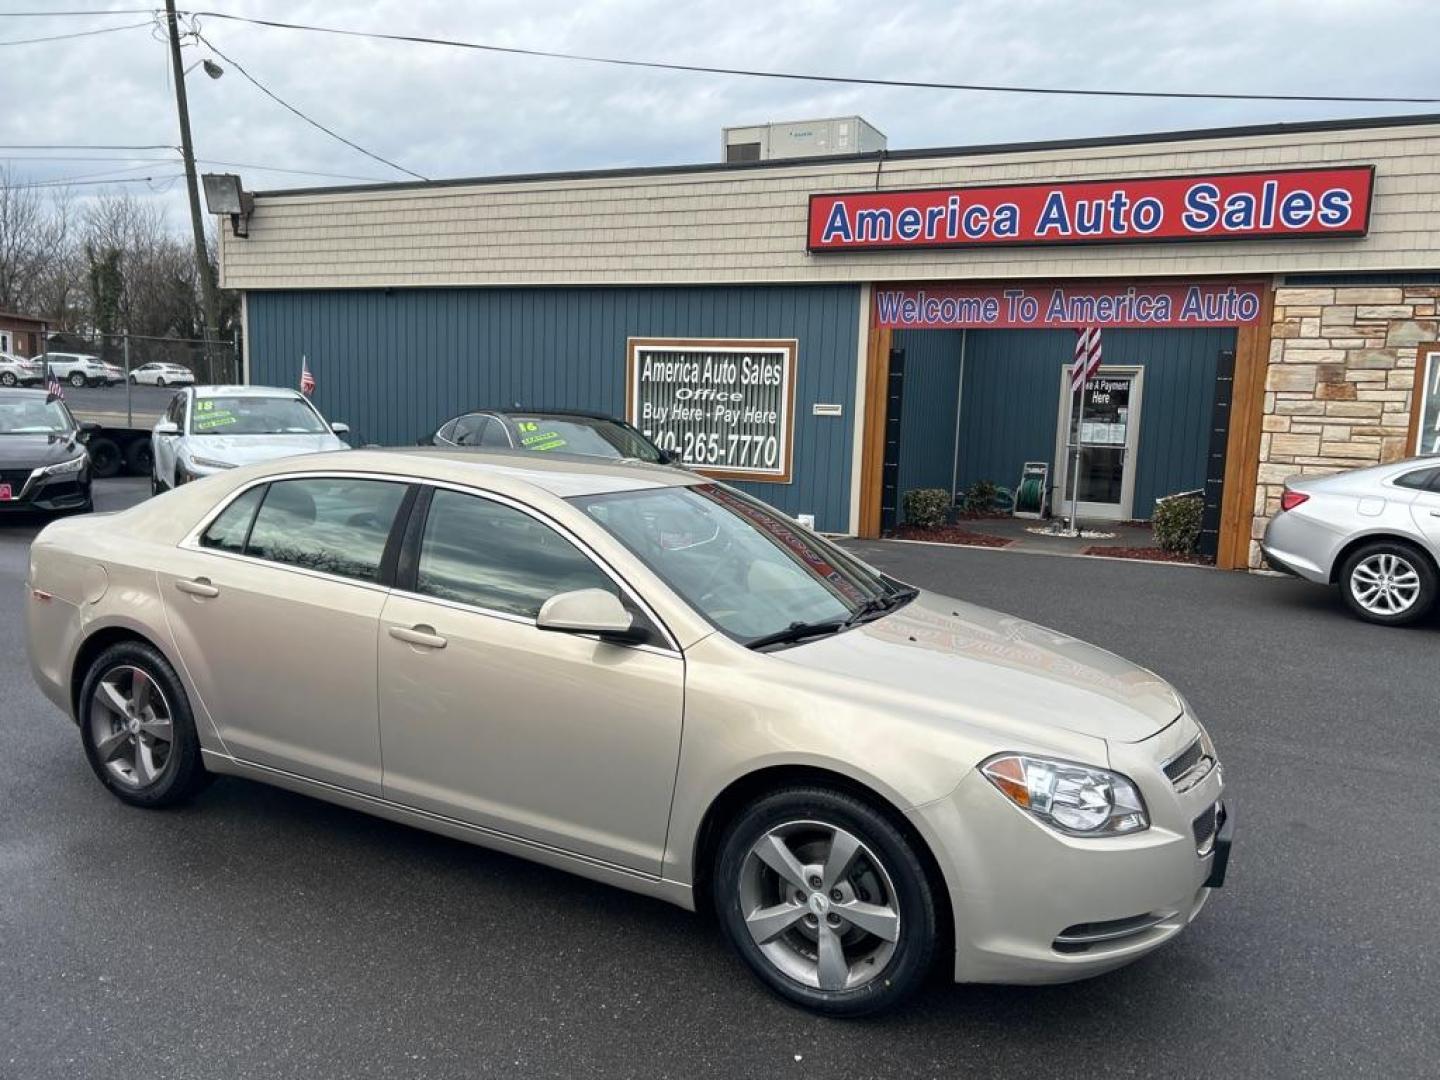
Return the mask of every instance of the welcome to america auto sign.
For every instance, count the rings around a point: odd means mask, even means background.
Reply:
[[[1368,233],[1375,167],[1364,166],[995,186],[817,194],[810,197],[807,248],[813,252],[994,246],[1358,237]]]
[[[687,466],[715,477],[789,483],[791,478],[796,340],[631,339],[628,344],[627,419],[660,447],[678,458]]]

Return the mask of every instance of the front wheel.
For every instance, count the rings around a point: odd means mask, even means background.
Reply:
[[[16,375],[8,371],[6,372],[0,372],[0,385],[8,388],[16,386],[18,382]]]
[[[1383,625],[1409,625],[1425,617],[1434,606],[1437,592],[1437,574],[1431,562],[1415,548],[1401,542],[1382,540],[1361,546],[1347,558],[1340,572],[1341,591],[1351,611],[1364,620]]]
[[[937,941],[936,900],[915,847],[889,820],[865,802],[838,791],[805,787],[780,790],[751,805],[730,827],[722,840],[713,881],[714,905],[726,937],[763,982],[788,1000],[832,1016],[860,1016],[892,1008],[919,988],[929,972]]]
[[[110,791],[124,802],[143,807],[161,807],[175,804],[193,795],[207,781],[191,710],[181,682],[164,656],[150,644],[131,640],[110,646],[92,663],[85,677],[78,700],[80,730],[86,755],[94,772]]]

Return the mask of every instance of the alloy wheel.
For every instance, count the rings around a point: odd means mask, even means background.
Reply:
[[[771,828],[749,849],[739,879],[741,913],[751,938],[774,967],[797,983],[826,992],[853,990],[868,984],[885,970],[899,940],[901,927],[898,900],[889,874],[875,853],[855,835],[835,825],[813,821],[792,821]]]
[[[1375,615],[1390,617],[1406,613],[1414,606],[1421,594],[1421,579],[1416,567],[1403,555],[1392,552],[1381,552],[1369,556],[1356,564],[1350,575],[1349,587],[1356,602],[1365,610]]]
[[[110,669],[95,685],[89,712],[91,735],[97,758],[115,779],[129,788],[144,788],[160,777],[171,757],[175,740],[173,714],[162,690],[152,677],[137,666],[121,665]]]

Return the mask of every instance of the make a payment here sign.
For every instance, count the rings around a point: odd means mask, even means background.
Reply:
[[[635,339],[629,340],[627,380],[627,419],[657,445],[689,467],[717,477],[789,482],[791,471],[796,341],[790,340]]]

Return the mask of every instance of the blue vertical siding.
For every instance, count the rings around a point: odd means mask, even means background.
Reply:
[[[902,384],[901,445],[898,490],[901,496],[898,518],[903,521],[903,494],[915,488],[941,488],[949,491],[953,480],[957,397],[959,387],[962,332],[951,330],[899,330],[893,334],[892,348],[905,352],[904,380]]]
[[[788,513],[813,513],[821,530],[848,530],[860,289],[848,286],[641,288],[524,288],[250,292],[247,299],[252,382],[296,386],[303,353],[317,379],[316,403],[327,416],[351,423],[356,443],[412,444],[450,416],[474,406],[521,403],[531,407],[586,408],[624,415],[627,337],[797,338],[798,342],[793,483],[745,483],[738,485]],[[842,404],[842,417],[813,417],[814,403]]]
[[[959,487],[984,479],[1014,488],[1025,460],[1048,461],[1054,470],[1061,369],[1072,360],[1075,338],[1072,330],[972,330],[966,343],[961,434],[957,462]],[[1104,363],[1144,368],[1133,516],[1149,519],[1156,497],[1204,486],[1218,353],[1235,348],[1236,332],[1232,327],[1176,330],[1106,330],[1103,337]]]

